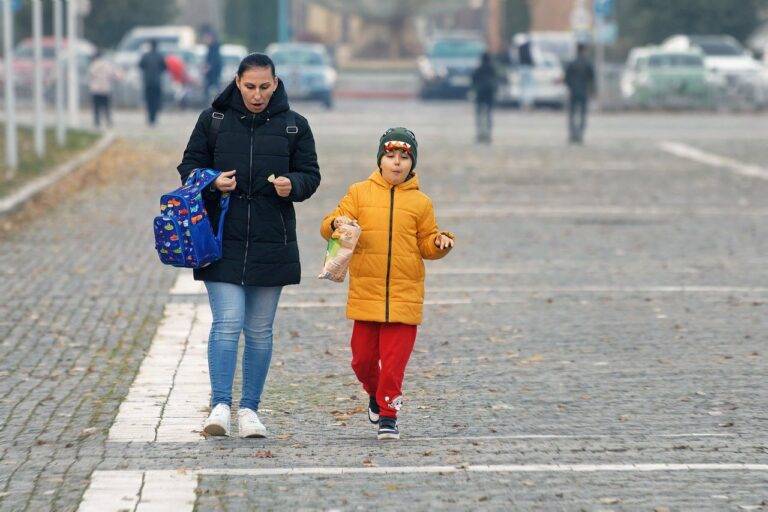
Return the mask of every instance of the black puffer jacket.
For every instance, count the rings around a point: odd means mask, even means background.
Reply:
[[[279,83],[266,109],[257,115],[248,111],[239,92],[233,81],[213,102],[213,108],[202,112],[193,131],[178,169],[183,182],[195,167],[208,167],[222,171],[236,169],[237,189],[232,193],[224,227],[222,259],[204,268],[193,271],[196,280],[224,282],[253,286],[279,286],[299,283],[301,274],[296,232],[296,220],[293,202],[306,200],[314,193],[321,181],[313,136],[307,120],[298,114],[294,114],[298,131],[290,145],[286,127],[286,115],[289,109],[288,99],[283,84]],[[272,174],[289,178],[293,188],[288,198],[280,198],[267,178]],[[206,206],[214,226],[218,225],[220,192],[209,192],[205,196]],[[214,109],[224,114],[213,151],[209,149],[209,134]]]

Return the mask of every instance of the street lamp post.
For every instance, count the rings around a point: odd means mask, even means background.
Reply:
[[[64,64],[63,41],[63,7],[62,0],[53,0],[54,28],[55,58],[55,73],[56,87],[55,94],[56,116],[56,138],[58,146],[64,146],[66,142],[66,134],[67,128],[65,120],[65,83]]]
[[[18,164],[17,132],[15,106],[15,91],[13,61],[13,20],[11,0],[2,0],[3,22],[3,37],[5,84],[5,108],[6,148],[6,179],[11,180],[15,175]]]
[[[77,70],[77,57],[78,41],[77,36],[78,14],[78,0],[67,0],[67,60],[68,82],[68,114],[70,126],[75,127],[79,127],[79,84]]]
[[[38,158],[42,158],[45,153],[45,125],[43,103],[42,49],[42,0],[32,0],[32,22],[33,44],[34,66],[34,84],[33,88],[34,100],[34,146],[35,152]]]

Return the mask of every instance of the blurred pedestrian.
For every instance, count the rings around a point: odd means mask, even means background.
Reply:
[[[492,112],[494,107],[496,94],[499,81],[499,75],[490,53],[483,53],[479,67],[474,70],[472,77],[472,85],[475,95],[475,111],[477,136],[477,141],[483,143],[490,143],[492,138]]]
[[[221,75],[223,67],[223,60],[221,54],[219,41],[214,31],[210,31],[207,36],[208,51],[206,57],[205,80],[205,94],[206,98],[210,98],[218,92],[221,79]]]
[[[164,56],[158,50],[158,44],[156,40],[150,40],[150,50],[142,55],[139,65],[143,75],[144,93],[149,125],[152,126],[156,124],[158,114],[162,105],[162,80],[163,74],[167,69]]]
[[[526,34],[521,34],[517,36],[518,50],[518,68],[520,84],[520,101],[521,107],[527,110],[531,109],[533,105],[533,95],[534,81],[533,70],[535,65],[533,55],[531,39]]]
[[[569,129],[569,143],[582,144],[587,118],[589,97],[594,94],[594,85],[595,79],[593,66],[587,55],[587,45],[579,43],[577,47],[577,57],[566,66],[565,77],[565,83],[569,91],[568,125]]]
[[[105,123],[108,127],[112,127],[111,104],[111,98],[114,82],[120,78],[120,74],[117,68],[112,62],[105,58],[101,50],[97,50],[88,68],[88,85],[91,96],[95,127],[100,128],[102,116],[104,117]]]

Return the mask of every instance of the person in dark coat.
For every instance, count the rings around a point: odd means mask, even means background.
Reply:
[[[213,317],[208,354],[212,392],[211,403],[212,410],[203,427],[207,435],[228,435],[232,389],[240,332],[245,332],[245,348],[243,358],[243,390],[238,413],[240,437],[265,437],[266,429],[256,414],[271,358],[273,322],[282,287],[299,283],[301,275],[294,204],[310,198],[319,186],[320,176],[313,134],[306,119],[290,110],[287,94],[281,80],[276,77],[272,60],[264,54],[251,54],[240,63],[236,79],[225,88],[213,102],[212,107],[202,112],[193,131],[178,169],[183,182],[195,168],[206,167],[224,171],[203,197],[213,225],[218,225],[220,194],[230,193],[229,208],[225,218],[221,259],[204,268],[194,270],[194,278],[205,282]],[[215,117],[219,118],[217,131],[214,127]]]
[[[205,85],[205,92],[206,98],[209,98],[218,91],[223,67],[223,60],[221,54],[219,41],[215,33],[211,32],[208,35],[208,50],[206,56]]]
[[[474,70],[472,77],[472,86],[475,93],[477,138],[478,142],[491,143],[492,121],[492,115],[499,78],[497,70],[489,52],[483,53],[479,67]]]
[[[150,50],[141,57],[139,64],[143,76],[144,92],[146,106],[148,114],[148,122],[150,126],[156,125],[157,117],[162,105],[162,79],[163,73],[167,70],[164,56],[158,50],[158,44],[156,40],[150,40]]]
[[[569,92],[569,108],[568,112],[569,142],[579,144],[583,143],[583,136],[586,125],[589,98],[594,92],[594,85],[595,75],[593,66],[587,55],[587,46],[580,43],[577,48],[577,57],[566,66],[565,77],[565,82]]]

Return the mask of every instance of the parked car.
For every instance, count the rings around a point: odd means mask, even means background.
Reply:
[[[622,96],[630,106],[645,107],[686,107],[707,107],[712,105],[712,87],[708,80],[708,75],[701,52],[697,50],[671,50],[653,46],[633,49],[630,53],[621,80]]]
[[[738,99],[746,101],[757,107],[762,107],[768,105],[768,85],[762,64],[758,61],[733,37],[726,35],[675,35],[665,40],[662,45],[667,50],[687,50],[696,49],[702,53],[709,80],[718,90],[721,96],[727,101]]]
[[[14,50],[14,59],[13,63],[15,86],[22,95],[31,95],[34,78],[34,55],[33,42],[32,38],[26,38],[19,43]],[[56,80],[55,63],[55,41],[53,37],[46,37],[41,39],[42,52],[43,86],[47,97],[52,100],[55,93],[54,88]],[[76,59],[79,76],[85,76],[90,61],[96,51],[96,46],[84,39],[79,39],[77,45]],[[65,38],[62,42],[62,47],[65,53],[65,60],[69,41]],[[82,94],[87,93],[87,85],[81,79]],[[0,80],[4,69],[0,66]]]
[[[532,92],[533,106],[563,108],[567,101],[567,88],[564,82],[564,70],[559,58],[554,54],[540,51],[534,47],[533,53],[534,66],[532,71],[533,79]],[[498,102],[503,105],[519,105],[521,97],[521,87],[519,69],[513,59],[511,66],[506,70],[506,81],[499,89],[497,96]]]
[[[337,77],[337,73],[332,64],[331,58],[323,45],[312,43],[273,43],[267,47],[265,51],[272,59],[275,64],[278,77],[282,80],[290,99],[298,99],[319,101],[330,109],[333,105],[333,95]]]
[[[571,31],[534,31],[524,35],[530,39],[533,51],[554,55],[560,62],[563,66],[574,59],[576,56],[576,50],[578,41],[576,35]],[[513,36],[513,42],[518,39],[520,35]]]
[[[428,47],[425,55],[419,58],[418,67],[420,86],[420,95],[421,99],[440,98],[465,98],[470,89],[472,73],[479,64],[481,55],[487,49],[484,41],[478,37],[454,35],[436,38]]]

